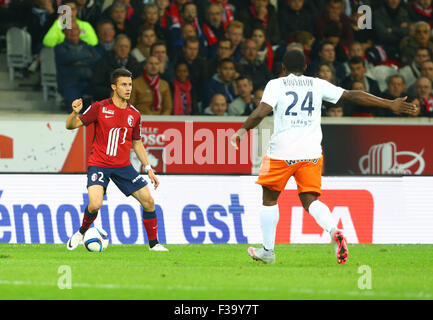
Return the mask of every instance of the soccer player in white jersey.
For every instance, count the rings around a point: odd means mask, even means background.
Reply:
[[[406,102],[407,97],[390,100],[383,99],[362,91],[352,90],[345,90],[319,78],[308,77],[302,75],[306,68],[305,58],[302,52],[294,49],[286,53],[283,59],[283,76],[269,81],[265,89],[261,102],[236,133],[231,138],[231,144],[238,150],[238,144],[247,131],[257,126],[268,113],[273,111],[274,121],[274,130],[267,153],[262,162],[257,183],[263,186],[263,204],[260,211],[260,223],[263,236],[263,246],[259,248],[248,247],[248,253],[253,259],[267,263],[275,263],[275,257],[274,250],[276,229],[279,218],[279,212],[277,200],[292,175],[295,179],[300,199],[305,210],[309,212],[320,226],[330,234],[335,246],[336,259],[339,264],[345,264],[348,258],[348,250],[345,237],[342,230],[337,229],[337,224],[327,206],[318,199],[321,192],[321,175],[323,159],[321,145],[322,136],[321,127],[321,110],[322,100],[335,104],[339,102],[346,101],[357,105],[378,107],[391,109],[393,112],[413,114],[416,112],[416,105]]]

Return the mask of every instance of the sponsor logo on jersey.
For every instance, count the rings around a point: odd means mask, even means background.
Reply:
[[[422,156],[424,152],[424,149],[417,153],[410,151],[397,151],[397,145],[393,142],[386,142],[388,143],[379,144],[371,146],[367,155],[362,156],[359,160],[359,167],[362,174],[415,174],[417,175],[422,173],[425,167],[425,162]]]
[[[110,110],[105,107],[103,107],[102,112],[103,113],[107,114],[114,115],[115,110],[114,112],[114,110]]]

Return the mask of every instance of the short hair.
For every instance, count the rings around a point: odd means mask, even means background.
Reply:
[[[294,31],[293,36],[296,42],[303,44],[305,44],[309,41],[315,37],[310,32],[302,30],[299,30],[295,32]]]
[[[331,45],[334,49],[335,51],[334,45],[331,41],[326,40],[322,41],[319,45],[318,51],[320,51],[318,52],[322,51],[325,45]]]
[[[349,65],[357,64],[361,64],[360,63],[364,65],[365,67],[365,61],[363,57],[355,56],[351,58],[350,58],[348,62]]]
[[[286,51],[299,49],[303,52],[304,50],[304,48],[302,44],[297,42],[293,42],[288,45],[287,44]]]
[[[115,85],[116,84],[119,77],[128,77],[132,78],[132,73],[128,70],[125,68],[118,68],[111,72],[110,77],[110,83]]]
[[[113,20],[107,19],[103,19],[97,22],[97,26],[96,30],[99,31],[99,29],[100,29],[102,25],[106,24],[110,24],[113,28],[114,30],[114,25],[112,21]]]
[[[219,40],[218,43],[218,47],[220,46],[221,42],[229,42],[230,46],[230,50],[231,49],[233,48],[233,44],[230,40],[226,38],[223,38]]]
[[[144,25],[139,28],[138,36],[141,37],[144,33],[145,32],[151,30],[155,33],[155,37],[156,35],[155,29],[152,26]]]
[[[184,47],[186,48],[188,44],[188,43],[192,42],[190,43],[199,43],[199,41],[197,37],[188,37],[185,39],[184,40],[183,48]]]
[[[228,58],[227,58],[220,60],[218,63],[217,68],[223,67],[221,66],[226,63],[230,63],[234,65],[235,67],[235,63],[232,59]]]
[[[158,46],[164,46],[166,49],[167,51],[167,43],[166,45],[165,41],[161,40],[158,40],[156,41],[151,45],[150,50],[150,55],[153,55],[154,48]]]
[[[127,11],[127,7],[126,6],[123,2],[117,1],[116,1],[111,5],[110,14],[111,16],[111,13],[115,10],[113,9],[122,8],[126,11]]]
[[[153,3],[150,3],[146,4],[143,6],[142,13],[146,13],[149,8],[153,8],[157,10],[158,11],[159,9],[157,5]]]
[[[388,86],[392,80],[392,79],[396,78],[400,78],[402,81],[404,85],[405,83],[404,79],[401,75],[397,74],[393,74],[395,75],[389,75],[391,76],[387,77],[386,82]]]
[[[74,3],[76,6],[77,4],[76,0],[63,0],[62,3],[62,5],[64,5],[68,3]]]
[[[343,3],[343,1],[341,0],[326,0],[325,5],[328,5],[332,2],[338,2]]]
[[[341,37],[341,29],[334,23],[332,23],[326,28],[324,32],[324,36],[325,38],[332,37]]]
[[[250,85],[254,85],[253,84],[252,78],[246,75],[243,74],[239,76],[235,81],[238,82],[243,80],[247,80],[248,81]]]
[[[284,54],[283,59],[283,63],[285,67],[288,72],[298,72],[303,73],[305,68],[306,63],[306,59],[304,54],[298,50],[289,50]]]
[[[185,9],[188,5],[194,5],[197,9],[197,5],[193,2],[186,2],[182,5],[181,12],[183,13]]]
[[[121,33],[122,34],[119,34],[115,37],[114,42],[115,46],[118,42],[119,41],[125,39],[127,39],[131,45],[131,41],[129,37],[125,34]]]
[[[422,25],[427,27],[430,32],[431,28],[429,24],[425,21],[419,21],[414,24],[414,29],[415,29],[420,26]]]
[[[221,13],[223,13],[223,8],[219,5],[215,3],[211,3],[207,6],[206,11],[206,17],[209,13],[211,8],[216,7],[220,10]]]
[[[244,29],[244,24],[241,22],[237,20],[234,20],[228,25],[226,30],[228,30],[232,28],[237,28]]]

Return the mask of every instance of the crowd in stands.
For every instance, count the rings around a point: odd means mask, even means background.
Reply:
[[[418,116],[433,116],[433,44],[432,33],[433,15],[432,0],[267,0],[62,0],[0,0],[0,33],[4,34],[11,25],[25,28],[31,35],[34,60],[29,67],[30,72],[38,71],[40,63],[39,54],[43,46],[54,48],[58,81],[58,91],[64,97],[66,111],[74,99],[86,95],[95,101],[110,97],[110,72],[122,66],[133,73],[133,89],[130,102],[143,114],[156,115],[249,115],[259,103],[266,83],[281,74],[281,59],[287,50],[299,50],[304,53],[308,64],[305,75],[318,77],[347,89],[361,90],[389,99],[406,96],[419,106]],[[379,108],[364,108],[354,105],[339,105],[323,104],[323,116],[401,116]],[[360,5],[368,5],[371,9],[371,28],[365,28],[358,22],[369,17],[357,10]],[[63,5],[69,6],[71,15],[70,27],[66,28],[67,20],[58,13],[58,8]]]

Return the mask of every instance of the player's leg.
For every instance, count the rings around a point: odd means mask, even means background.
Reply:
[[[85,210],[83,219],[82,224],[79,230],[73,234],[71,238],[67,241],[67,248],[70,250],[74,250],[79,244],[83,238],[84,234],[96,218],[99,210],[102,205],[103,196],[110,180],[111,169],[104,168],[95,166],[91,166],[88,168],[87,181],[88,179],[87,186],[89,198],[89,203]]]
[[[159,243],[157,237],[157,219],[155,211],[154,200],[149,190],[148,186],[146,186],[130,194],[139,201],[143,209],[142,220],[145,227],[149,242],[149,246],[151,251],[167,251],[169,250]]]
[[[259,173],[258,184],[262,185],[263,195],[262,205],[260,209],[260,226],[262,231],[263,241],[263,246],[260,248],[249,247],[248,252],[253,259],[262,261],[265,263],[275,263],[275,255],[274,253],[276,230],[279,218],[279,210],[277,202],[279,196],[286,184],[292,173],[289,165],[284,161],[271,159],[267,157],[264,157]]]
[[[295,172],[294,176],[298,186],[299,197],[304,208],[315,220],[323,229],[329,233],[335,245],[336,256],[338,263],[346,263],[348,256],[348,250],[345,237],[342,230],[338,230],[336,222],[333,217],[328,206],[319,200],[318,197],[321,193],[321,176],[323,157],[315,161],[310,161],[304,164]]]

